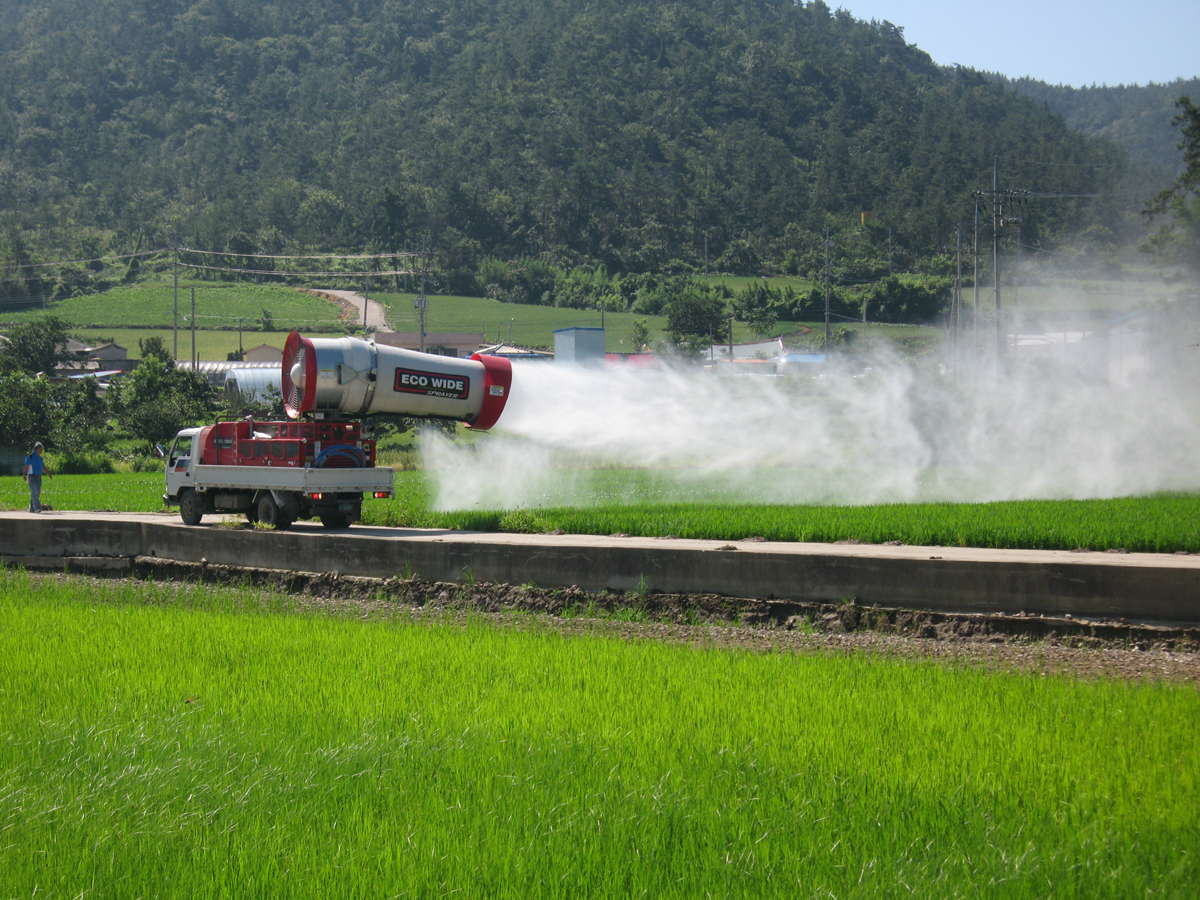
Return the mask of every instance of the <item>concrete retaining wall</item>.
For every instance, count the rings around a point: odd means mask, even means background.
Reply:
[[[0,513],[0,557],[27,563],[42,558],[52,569],[62,557],[154,557],[256,567],[379,577],[418,577],[435,581],[479,581],[599,590],[690,592],[829,603],[854,598],[861,603],[963,612],[1019,612],[1180,622],[1200,622],[1200,558],[1188,556],[972,550],[968,549],[665,540],[561,535],[504,535],[359,527],[334,533],[303,524],[288,532],[206,526],[188,527],[166,517],[55,512],[50,514]]]

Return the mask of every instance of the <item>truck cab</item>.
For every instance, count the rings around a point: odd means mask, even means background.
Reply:
[[[180,487],[194,485],[194,461],[198,456],[198,440],[201,428],[190,428],[179,432],[174,440],[166,457],[165,474],[165,485],[166,493],[163,499],[166,504],[177,504]]]

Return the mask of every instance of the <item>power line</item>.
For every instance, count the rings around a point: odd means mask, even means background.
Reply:
[[[249,259],[314,260],[330,259],[334,260],[389,259],[399,257],[417,257],[421,255],[417,252],[399,251],[380,254],[343,255],[333,254],[309,255],[272,255],[226,251],[209,251],[190,248],[180,247],[179,252],[192,253],[211,256],[231,256]]]
[[[308,278],[363,277],[382,277],[411,274],[412,270],[364,271],[326,272],[299,272],[275,270],[264,270],[211,266],[207,266],[180,261],[178,265],[184,268],[217,272],[269,276]]]
[[[997,156],[996,158],[1004,161],[1048,168],[1091,169],[1095,170],[1108,169],[1114,169],[1119,167],[1119,163],[1113,163],[1102,165],[1091,163],[1051,163],[1040,160],[1034,160],[1003,156]]]
[[[1120,197],[1137,197],[1144,196],[1139,192],[1134,191],[1124,192],[1098,193],[1064,193],[1048,192],[1028,191],[1028,196],[1040,199],[1085,198]]]
[[[0,266],[0,269],[8,270],[38,268],[51,268],[64,265],[83,264],[113,260],[123,260],[157,255],[166,252],[165,250],[153,250],[130,254],[107,256],[87,259],[64,260],[55,262],[39,263],[16,264]]]
[[[341,255],[337,254],[303,255],[275,255],[244,253],[229,251],[210,251],[191,248],[179,247],[177,251],[208,256],[236,257],[246,259],[299,260],[357,260],[407,258],[420,256],[418,252],[400,251],[378,254]],[[93,258],[73,259],[35,263],[0,265],[0,270],[8,270],[50,268],[67,265],[78,265],[101,262],[117,261],[156,256],[171,252],[169,247],[128,254],[107,255]],[[388,274],[411,274],[402,271],[395,273],[372,272],[367,274],[377,275]],[[228,269],[235,272],[253,272],[253,270]],[[311,273],[319,277],[325,273]],[[194,269],[200,266],[189,266]],[[265,274],[279,274],[272,272]]]

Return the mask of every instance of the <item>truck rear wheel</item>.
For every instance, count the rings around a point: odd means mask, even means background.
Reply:
[[[258,521],[265,526],[279,530],[285,530],[289,528],[295,519],[289,514],[287,509],[279,504],[271,493],[264,493],[259,499],[254,511]]]
[[[188,488],[181,491],[179,495],[179,506],[181,518],[184,524],[191,526],[197,525],[201,522],[202,514],[199,501],[193,489]]]
[[[265,526],[277,529],[285,529],[290,523],[270,493],[264,493],[259,499],[256,510],[258,521]]]

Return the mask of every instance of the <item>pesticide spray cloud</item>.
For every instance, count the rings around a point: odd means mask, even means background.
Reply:
[[[1110,364],[1085,366],[1068,354],[1012,358],[1007,375],[996,378],[993,366],[964,366],[960,370],[881,357],[860,372],[775,378],[716,376],[696,370],[637,371],[536,363],[515,365],[512,397],[497,430],[470,449],[430,435],[421,448],[435,479],[435,501],[441,509],[534,507],[623,501],[597,490],[597,467],[644,468],[673,485],[669,499],[707,498],[726,502],[859,504],[934,500],[981,501],[1010,499],[1107,497],[1200,488],[1200,403],[1200,350],[1180,335],[1172,352],[1157,362],[1142,354],[1139,364],[1115,374]]]

